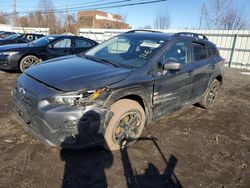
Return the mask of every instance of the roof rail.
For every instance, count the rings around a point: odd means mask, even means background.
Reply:
[[[139,30],[131,30],[124,33],[130,33],[141,32],[145,32],[158,33],[163,33],[159,31],[149,30],[137,29]]]
[[[194,37],[198,39],[208,40],[208,38],[204,35],[196,33],[186,32],[180,32],[175,34],[174,33],[173,37],[184,36]]]

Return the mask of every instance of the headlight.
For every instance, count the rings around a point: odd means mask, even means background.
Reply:
[[[84,105],[88,105],[92,104],[94,100],[104,92],[108,90],[109,89],[108,87],[104,87],[104,88],[93,90],[86,91],[82,92],[73,93],[65,95],[59,95],[49,99],[48,100],[50,103],[61,104],[73,106],[76,105],[80,105],[80,104]]]
[[[15,55],[19,53],[18,51],[8,51],[4,52],[0,52],[0,55],[4,55],[8,56]]]
[[[57,96],[50,99],[49,102],[59,104],[73,105],[77,103],[75,102],[79,99],[83,97],[82,96],[81,94],[77,95],[67,95],[69,96],[65,95]]]

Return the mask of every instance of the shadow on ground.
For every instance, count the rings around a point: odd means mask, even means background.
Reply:
[[[60,153],[62,159],[65,163],[64,173],[62,183],[62,188],[95,187],[108,187],[107,179],[105,173],[105,169],[111,168],[114,159],[112,152],[106,150],[101,146],[89,149],[81,150],[76,150],[62,149]],[[157,139],[151,136],[140,138],[139,137],[138,142],[151,142],[159,153],[161,158],[165,165],[165,169],[162,174],[152,162],[148,163],[147,168],[143,172],[145,173],[139,174],[135,173],[131,162],[129,157],[128,150],[130,148],[125,145],[121,148],[119,153],[123,168],[123,172],[127,187],[135,188],[139,187],[148,188],[156,187],[158,188],[165,187],[163,188],[169,187],[178,188],[182,187],[180,182],[174,173],[174,170],[177,164],[177,159],[175,156],[171,155],[168,161],[157,143]],[[81,137],[84,136],[84,132],[80,131],[76,138],[82,141]],[[98,121],[98,115],[91,112]],[[78,127],[79,131],[81,129]]]
[[[112,152],[105,150],[103,147],[99,146],[97,147],[92,147],[88,149],[83,150],[77,149],[74,150],[70,149],[62,149],[60,153],[61,158],[65,163],[64,173],[62,185],[63,188],[68,188],[99,187],[108,187],[105,174],[105,169],[110,168],[113,163],[113,156]],[[103,136],[101,124],[101,120],[100,115],[96,112],[91,110],[85,114],[80,120],[77,126],[77,133],[73,138],[72,135],[65,138],[64,142],[61,145],[64,147],[68,147],[70,146],[75,148],[79,147],[86,147],[86,143],[90,143],[94,144],[103,142]]]
[[[163,173],[161,174],[158,168],[152,163],[148,163],[148,167],[145,169],[144,173],[139,175],[133,172],[134,171],[130,161],[127,149],[127,147],[121,147],[120,151],[121,153],[121,158],[124,170],[124,175],[126,179],[127,187],[132,187],[141,188],[139,187],[148,188],[156,187],[159,188],[164,188],[168,187],[175,188],[181,188],[182,186],[180,182],[174,173],[174,170],[177,164],[177,159],[175,156],[171,155],[168,161],[162,152],[162,151],[157,143],[157,139],[151,136],[147,137],[141,138],[139,138],[138,142],[147,141],[151,141],[154,145],[159,153],[161,157],[161,159],[165,164],[165,169]]]

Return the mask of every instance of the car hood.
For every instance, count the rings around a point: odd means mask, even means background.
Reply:
[[[25,44],[13,44],[0,46],[0,51],[3,51],[16,50],[22,49],[28,47],[28,44],[24,43]]]
[[[64,58],[60,58],[52,60],[48,62],[42,63],[26,70],[25,73],[31,77],[49,86],[62,91],[74,91],[84,89],[94,89],[110,85],[120,81],[126,78],[131,71],[131,69],[127,69],[123,68],[115,67],[113,65],[97,62],[87,59],[83,57],[75,56],[65,56]]]

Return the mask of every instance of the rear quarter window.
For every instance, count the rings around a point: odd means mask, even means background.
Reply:
[[[78,48],[85,48],[93,46],[93,44],[86,40],[82,39],[75,39],[74,43],[75,41],[75,47]]]
[[[208,45],[209,56],[216,56],[220,55],[218,49],[217,50],[216,46]]]
[[[193,54],[193,60],[195,61],[199,61],[207,58],[208,57],[207,48],[205,44],[194,42],[192,42]]]

